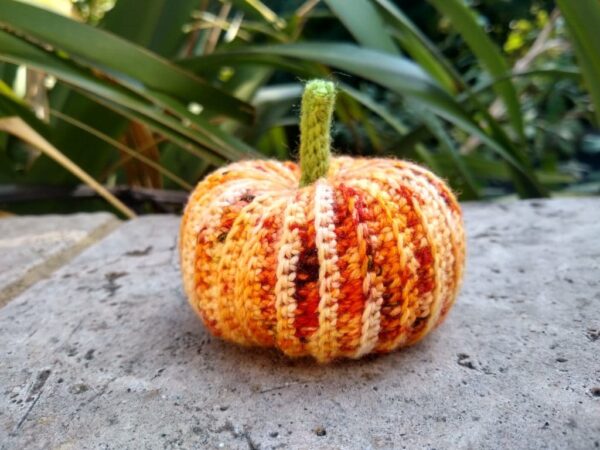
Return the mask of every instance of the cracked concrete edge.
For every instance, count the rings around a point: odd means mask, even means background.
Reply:
[[[86,249],[95,243],[100,241],[123,224],[115,216],[92,231],[84,238],[77,242],[73,245],[51,256],[41,263],[31,268],[20,278],[7,286],[0,291],[0,309],[4,307],[20,294],[38,282],[47,278],[60,268],[68,263]]]

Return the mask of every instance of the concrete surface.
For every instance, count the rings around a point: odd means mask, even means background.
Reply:
[[[84,248],[105,235],[120,223],[113,215],[106,213],[97,213],[93,214],[78,214],[63,216],[58,215],[9,217],[0,218],[0,307],[30,286],[63,265]]]
[[[510,448],[591,449],[600,447],[600,199],[523,202],[501,205],[465,205],[469,242],[467,275],[462,294],[445,324],[416,347],[386,356],[320,367],[309,360],[289,361],[273,351],[241,349],[209,337],[188,306],[182,294],[177,267],[176,239],[177,217],[145,217],[126,223],[100,243],[92,246],[49,278],[36,284],[0,310],[0,448],[78,448],[387,449],[397,448],[454,449]]]

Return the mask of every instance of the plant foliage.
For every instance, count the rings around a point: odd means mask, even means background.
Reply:
[[[540,197],[561,193],[597,193],[600,188],[600,30],[600,3],[596,0],[521,1],[509,0],[510,7],[483,1],[477,8],[462,0],[430,0],[426,3],[388,0],[229,1],[105,0],[2,0],[0,10],[0,209],[34,212],[113,208],[126,216],[150,211],[177,210],[183,197],[164,195],[171,190],[187,191],[210,170],[229,161],[259,157],[291,159],[297,156],[299,99],[303,80],[326,76],[340,86],[334,142],[339,152],[355,155],[400,157],[419,161],[447,179],[464,200],[507,196]],[[82,183],[88,185],[103,201],[72,195]],[[40,196],[52,186],[71,199]]]

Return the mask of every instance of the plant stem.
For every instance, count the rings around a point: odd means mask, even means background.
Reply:
[[[300,186],[303,187],[311,184],[328,173],[330,161],[330,146],[331,142],[330,135],[331,121],[335,105],[336,91],[334,83],[318,79],[307,82],[302,99],[300,129],[300,157],[301,175]]]

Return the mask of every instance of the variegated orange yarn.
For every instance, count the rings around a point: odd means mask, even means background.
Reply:
[[[181,263],[185,289],[191,304],[213,334],[244,345],[275,346],[290,356],[311,355],[322,362],[341,357],[356,358],[372,352],[387,352],[416,342],[442,321],[455,300],[463,271],[465,246],[460,208],[453,195],[444,183],[427,170],[408,162],[385,159],[357,159],[333,158],[328,177],[303,188],[298,188],[300,173],[296,164],[271,161],[243,161],[219,169],[199,184],[191,196],[181,224]]]
[[[342,357],[358,358],[369,353],[384,353],[418,341],[442,321],[455,300],[463,271],[465,246],[460,207],[449,188],[429,171],[411,163],[388,159],[331,158],[329,129],[335,101],[335,86],[330,81],[314,80],[307,84],[302,103],[300,157],[302,170],[296,164],[271,161],[247,161],[235,163],[214,172],[198,185],[190,197],[181,224],[180,249],[184,286],[191,304],[213,334],[243,345],[275,346],[291,357],[310,355],[323,362]]]

